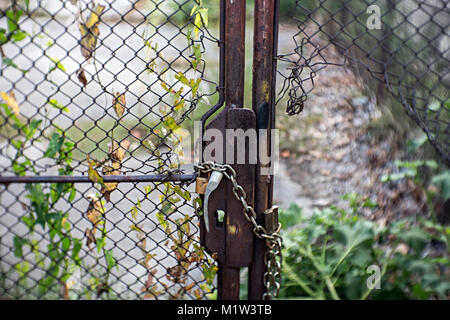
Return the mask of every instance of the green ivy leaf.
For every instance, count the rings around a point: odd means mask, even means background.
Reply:
[[[188,79],[184,76],[182,72],[179,72],[176,76],[175,74],[175,78],[181,82],[182,84],[187,85],[189,86],[190,84]]]
[[[70,202],[72,202],[75,198],[77,190],[72,186],[71,185],[71,189],[68,200]]]
[[[34,135],[37,129],[40,125],[42,122],[42,120],[40,120],[32,119],[29,126],[28,127],[26,131],[26,140],[30,140]]]
[[[440,187],[442,196],[444,198],[444,202],[450,198],[450,170],[447,170],[437,175],[433,176],[431,180],[432,184],[436,185],[436,186]]]
[[[23,11],[21,10],[17,10],[13,11],[7,11],[6,14],[7,18],[7,24],[8,30],[11,34],[12,33],[17,30],[18,30],[18,22],[23,13]]]
[[[59,153],[64,142],[64,136],[61,136],[57,133],[53,133],[53,134],[50,141],[44,156],[48,157],[53,158]]]
[[[1,28],[0,29],[0,46],[6,43],[7,42],[6,31],[5,29]]]
[[[14,255],[19,258],[22,258],[23,254],[23,244],[24,246],[27,242],[27,240],[18,236],[15,236],[13,240],[14,246]]]
[[[30,70],[25,70],[20,68],[14,63],[12,59],[6,57],[2,59],[2,64],[6,65],[7,66],[12,67],[19,70],[24,74],[25,74]],[[2,42],[1,32],[0,35],[0,46]]]
[[[28,33],[23,31],[18,30],[20,31],[16,31],[11,37],[12,38],[14,42],[18,42],[24,40],[28,35]]]
[[[114,258],[111,250],[105,250],[105,257],[107,264],[108,270],[111,270],[116,264],[116,260]]]
[[[164,121],[164,125],[170,130],[173,132],[174,131],[179,128],[180,128],[179,126],[174,119],[175,118],[169,117],[167,117]]]
[[[450,98],[448,99],[444,102],[444,106],[448,109],[450,110]]]
[[[69,247],[70,249],[71,241],[69,237],[64,237],[62,240],[62,248],[64,251],[68,251]]]
[[[80,240],[76,238],[74,239],[73,240],[73,244],[72,257],[78,264],[79,260],[79,255],[78,257],[82,245]]]
[[[60,61],[60,60],[50,57],[50,59],[53,63],[53,64],[50,68],[48,72],[49,73],[53,72],[54,70],[58,69],[64,72],[66,72],[66,70],[64,66]]]
[[[412,152],[416,150],[426,143],[428,140],[428,138],[426,134],[422,134],[421,136],[416,139],[412,140],[408,140],[407,145],[407,150],[408,152]]]
[[[69,109],[65,106],[61,105],[56,99],[52,99],[48,101],[49,105],[56,109],[61,110],[63,110],[65,112],[69,112]]]
[[[156,212],[156,216],[158,220],[158,221],[162,227],[163,227],[165,231],[167,227],[167,224],[165,220],[164,214],[163,214],[159,212],[157,214]]]
[[[100,253],[104,246],[106,245],[105,238],[100,238],[96,239],[96,248],[98,253]]]

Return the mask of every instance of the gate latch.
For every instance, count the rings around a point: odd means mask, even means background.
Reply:
[[[213,191],[215,191],[219,185],[223,177],[223,173],[218,171],[213,171],[209,179],[205,190],[204,197],[204,206],[203,204],[204,211],[203,218],[204,216],[205,228],[208,233],[209,231],[209,223],[208,208],[209,198]]]

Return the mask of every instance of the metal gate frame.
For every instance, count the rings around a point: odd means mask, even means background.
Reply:
[[[244,108],[244,91],[246,0],[221,0],[221,27],[220,92],[219,102],[202,117],[202,129],[215,128],[225,134],[226,129],[265,129],[269,132],[275,128],[275,91],[279,0],[255,0],[254,23],[253,71],[252,96],[252,110]],[[212,231],[206,232],[204,223],[201,224],[201,242],[208,252],[216,254],[219,260],[218,283],[218,299],[233,300],[239,299],[240,270],[244,267],[249,267],[248,288],[248,300],[261,300],[264,296],[267,279],[264,279],[266,270],[265,262],[266,242],[253,234],[251,227],[244,217],[242,205],[233,195],[233,186],[231,180],[221,184],[209,200],[208,209],[209,221],[214,221],[218,218],[213,214],[218,210],[227,212],[225,226],[219,226],[210,223],[209,227]],[[231,165],[236,172],[238,181],[247,196],[246,200],[249,206],[253,206],[256,213],[256,222],[260,225],[264,225],[264,212],[273,206],[273,176],[261,174],[263,167],[271,164],[262,165],[259,158],[257,164]],[[269,154],[273,143],[270,135],[265,137]],[[206,121],[223,106],[221,112],[206,126]],[[225,158],[226,151],[224,147],[223,153]],[[239,242],[239,246],[232,245]]]
[[[275,129],[275,89],[279,0],[255,0],[255,9],[253,61],[252,110],[243,108],[244,90],[246,0],[220,0],[220,31],[219,96],[218,102],[201,117],[203,130],[206,126],[207,120],[216,112],[223,107],[221,114],[225,115],[231,109],[236,115],[228,118],[227,125],[232,128],[255,127],[259,129]],[[218,290],[218,299],[231,300],[239,299],[240,275],[240,267],[249,267],[248,298],[254,300],[262,299],[265,291],[264,276],[265,271],[264,254],[266,247],[265,241],[254,236],[250,226],[243,216],[241,203],[232,197],[231,182],[222,183],[223,192],[217,192],[210,202],[211,209],[223,206],[227,209],[226,226],[215,234],[205,232],[205,223],[201,223],[201,235],[202,243],[210,253],[219,253]],[[237,173],[238,181],[246,191],[248,205],[254,205],[258,224],[263,224],[263,213],[273,205],[273,176],[261,174],[262,163],[255,165],[232,165]],[[162,182],[166,181],[191,183],[198,177],[194,174],[163,174],[122,176],[106,175],[102,177],[105,183],[140,182]],[[23,183],[93,183],[88,176],[0,176],[0,184]],[[210,126],[217,126],[223,120],[219,114],[210,122]],[[238,232],[232,235],[228,226],[239,225]],[[242,241],[247,245],[236,247],[231,244],[236,241]],[[271,150],[272,142],[268,139],[268,150]],[[213,246],[219,244],[220,250]],[[222,122],[219,127],[225,129]]]

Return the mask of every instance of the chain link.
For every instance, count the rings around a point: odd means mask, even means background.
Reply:
[[[230,180],[233,186],[232,190],[237,200],[241,202],[245,213],[244,216],[252,225],[254,235],[261,239],[266,241],[266,251],[264,255],[264,261],[265,267],[264,280],[265,292],[263,295],[263,299],[270,299],[278,296],[281,282],[281,269],[282,255],[281,251],[282,247],[282,238],[279,233],[281,226],[279,223],[277,230],[272,233],[268,233],[266,229],[256,221],[257,216],[252,206],[249,206],[246,200],[246,193],[242,186],[237,183],[235,170],[229,164],[218,164],[212,161],[207,161],[200,164],[194,165],[194,167],[198,173],[208,173],[214,171],[221,172],[226,178]]]

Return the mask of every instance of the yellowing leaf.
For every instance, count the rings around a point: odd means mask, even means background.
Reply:
[[[191,11],[190,14],[190,16],[194,16],[193,15],[196,11],[198,7],[199,6],[195,5],[194,6]]]
[[[183,72],[179,72],[176,76],[175,74],[175,78],[179,80],[182,84],[189,85],[190,85],[189,81],[188,80],[182,73]]]
[[[184,107],[185,101],[183,98],[182,100],[178,102],[178,100],[175,104],[175,110],[178,111],[179,111]]]
[[[138,232],[143,232],[143,230],[142,230],[140,225],[136,225],[134,224],[130,226],[131,229]]]
[[[124,114],[125,110],[126,101],[125,98],[125,93],[121,94],[118,92],[114,94],[113,102],[113,106],[116,113],[119,118]]]
[[[208,8],[202,8],[198,10],[199,13],[201,17],[203,24],[203,26],[208,27]]]
[[[161,82],[161,86],[168,92],[170,92],[170,89],[165,82]]]
[[[90,28],[99,23],[99,16],[101,15],[105,8],[105,6],[101,5],[97,5],[94,10],[95,11],[92,11],[85,25],[86,25],[87,28]]]
[[[96,161],[91,161],[88,156],[87,159],[89,165],[88,174],[89,179],[96,184],[97,182],[103,185],[103,179],[98,173],[94,167],[96,163],[94,162]]]
[[[112,161],[112,166],[104,166],[102,169],[102,173],[105,175],[120,175],[120,170],[121,166],[120,162]],[[111,201],[110,200],[110,196],[111,192],[115,190],[117,187],[118,183],[116,182],[106,182],[102,187],[101,192],[104,196],[107,202]]]
[[[9,94],[8,94],[4,92],[0,92],[2,98],[13,112],[16,116],[18,116],[20,112],[20,109],[15,97],[15,95],[13,91],[10,91]]]
[[[167,128],[173,132],[174,131],[179,128],[179,126],[176,122],[172,117],[169,117],[165,119],[164,124]]]
[[[105,8],[105,6],[97,5],[85,24],[81,23],[79,24],[79,28],[81,35],[81,40],[80,42],[82,55],[84,56],[86,60],[90,59],[97,45],[97,41],[99,34],[99,21],[100,23],[99,17]]]

